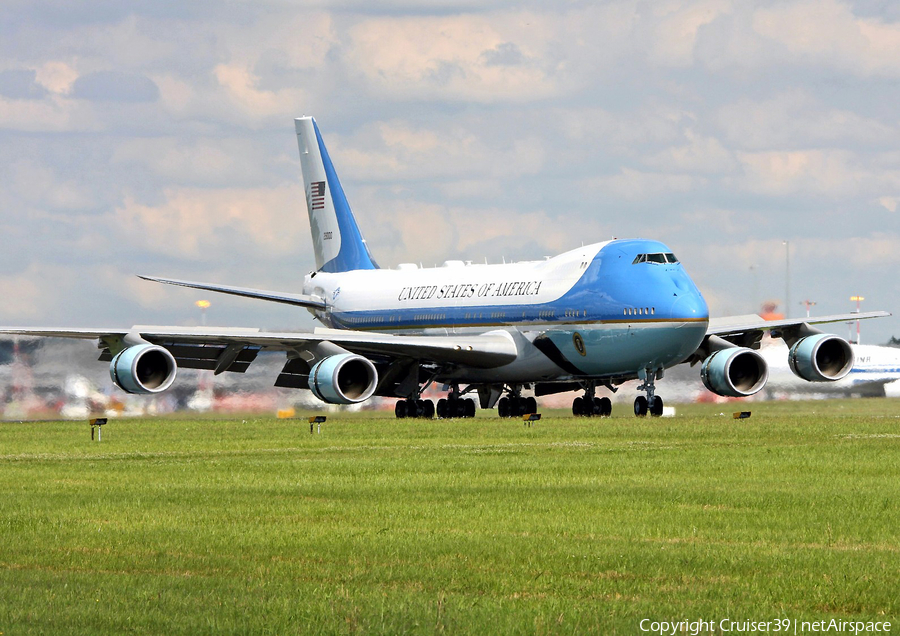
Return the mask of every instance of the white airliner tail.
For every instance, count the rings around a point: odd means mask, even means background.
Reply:
[[[378,269],[377,265],[371,257],[349,205],[315,121],[311,116],[295,119],[307,207],[316,261],[317,271],[338,272],[365,269]]]

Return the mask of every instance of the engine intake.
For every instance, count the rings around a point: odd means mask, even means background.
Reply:
[[[853,367],[854,358],[852,349],[847,341],[837,336],[828,334],[815,334],[800,339],[791,348],[789,354],[789,365],[793,373],[802,379],[813,382],[823,382],[839,380],[847,375]]]
[[[712,392],[724,397],[744,397],[754,394],[764,387],[768,378],[768,367],[761,355],[749,348],[737,347],[731,347],[716,351],[705,359],[701,367],[701,378],[704,386]]]
[[[134,345],[124,349],[114,356],[110,364],[110,375],[114,384],[127,393],[136,394],[150,394],[162,392],[169,388],[175,379],[177,368],[176,361],[170,352],[163,347],[147,343]]]
[[[378,375],[373,363],[365,357],[355,354],[348,353],[328,356],[315,364],[309,371],[309,388],[318,399],[333,404],[348,404],[361,402],[371,397],[377,387]]]

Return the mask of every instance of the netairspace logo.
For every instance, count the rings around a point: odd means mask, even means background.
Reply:
[[[836,619],[815,621],[798,621],[784,618],[765,621],[759,621],[723,619],[719,621],[698,620],[692,621],[685,620],[675,621],[654,621],[650,619],[642,619],[639,625],[641,632],[656,634],[663,636],[675,636],[682,635],[697,636],[701,634],[778,633],[787,634],[810,633],[840,633],[844,634],[883,633],[890,632],[892,623],[884,621],[874,622],[852,621],[844,621]]]

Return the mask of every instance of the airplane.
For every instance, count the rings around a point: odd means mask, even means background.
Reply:
[[[252,328],[136,326],[116,329],[45,328],[2,328],[0,333],[52,337],[95,339],[115,385],[129,394],[157,394],[173,385],[178,367],[244,373],[261,350],[285,352],[287,359],[274,385],[308,390],[327,404],[355,404],[377,395],[396,398],[396,418],[475,417],[476,404],[510,418],[538,411],[535,397],[568,391],[582,392],[572,403],[573,416],[610,416],[611,399],[596,395],[599,387],[613,391],[624,381],[641,379],[633,410],[636,416],[661,416],[664,403],[655,386],[668,368],[686,362],[700,365],[701,379],[710,390],[724,396],[747,396],[764,388],[768,375],[766,362],[756,350],[765,331],[783,339],[790,347],[791,371],[808,382],[829,382],[844,378],[853,366],[853,353],[845,339],[818,331],[813,325],[891,315],[881,311],[768,322],[754,315],[711,319],[705,299],[669,247],[652,239],[617,239],[586,245],[544,260],[491,265],[452,260],[432,269],[404,263],[393,269],[381,269],[373,258],[355,218],[315,120],[304,116],[295,121],[316,269],[304,277],[301,293],[272,291],[143,275],[145,280],[306,308],[323,325],[310,332],[268,332]],[[421,395],[435,382],[450,392],[436,404]]]
[[[837,381],[821,384],[806,383],[790,372],[787,362],[788,354],[784,346],[774,341],[768,345],[764,343],[759,352],[767,362],[771,374],[765,389],[770,393],[775,392],[831,394],[836,396],[893,397],[900,397],[900,348],[884,346],[851,344],[854,358],[854,363],[848,374]]]

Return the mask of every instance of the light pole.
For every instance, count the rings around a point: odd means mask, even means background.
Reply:
[[[861,310],[860,307],[861,307],[860,302],[866,299],[859,295],[851,296],[850,299],[851,301],[855,301],[857,304],[855,313],[859,314]],[[856,322],[856,332],[857,330],[856,344],[859,345],[860,343],[860,322],[858,319]]]
[[[206,327],[206,309],[210,307],[211,303],[206,300],[199,300],[194,304],[201,309],[201,324]]]
[[[805,306],[806,312],[806,317],[809,318],[810,316],[810,309],[811,307],[816,305],[817,303],[813,301],[807,300],[805,300],[798,303]]]

